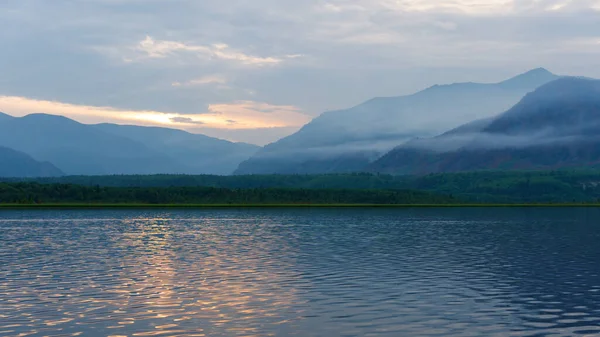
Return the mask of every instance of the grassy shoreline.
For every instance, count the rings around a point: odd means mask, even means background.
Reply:
[[[594,208],[600,208],[600,204],[596,203],[537,203],[515,204],[426,204],[107,204],[79,204],[59,203],[57,204],[0,204],[0,210],[13,209],[199,209],[222,208],[573,208],[577,207]]]

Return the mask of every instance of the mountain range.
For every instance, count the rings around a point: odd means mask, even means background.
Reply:
[[[509,109],[528,93],[547,83],[560,78],[547,70],[540,67],[500,83],[489,84],[475,83],[461,83],[434,86],[412,95],[396,97],[375,98],[350,109],[327,112],[316,118],[296,133],[266,146],[250,159],[240,164],[235,174],[301,174],[353,172],[362,170],[394,147],[416,137],[433,136],[453,124],[457,126],[481,116],[493,116]]]
[[[50,162],[67,175],[146,174],[172,173],[191,174],[231,174],[239,162],[250,157],[258,150],[258,146],[240,143],[234,143],[201,135],[197,135],[178,130],[132,126],[122,126],[106,124],[94,125],[83,124],[61,116],[42,114],[33,114],[18,118],[0,113],[0,145],[26,154],[38,161]]]
[[[156,127],[144,127],[127,125],[105,124],[99,124],[94,126],[99,130],[120,137],[128,138],[142,144],[154,151],[166,154],[175,162],[183,168],[182,173],[229,175],[236,169],[240,162],[249,158],[259,150],[258,146],[245,143],[235,143],[199,134],[194,134],[179,130]]]
[[[401,145],[370,165],[367,171],[398,174],[419,174],[497,169],[511,170],[518,169],[548,169],[594,167],[600,165],[600,81],[582,78],[566,77],[549,83],[526,95],[518,104],[495,118],[479,120],[433,138],[419,139]]]
[[[150,174],[211,174],[220,175],[239,174],[307,174],[361,172],[400,174],[420,174],[498,169],[547,169],[600,166],[600,81],[581,77],[561,77],[540,68],[496,84],[461,83],[431,87],[413,95],[388,98],[377,98],[350,109],[324,113],[295,133],[263,148],[245,143],[236,143],[174,129],[110,124],[87,125],[61,116],[38,114],[16,117],[0,113],[0,176],[14,177],[77,175]],[[455,127],[444,132],[443,125]]]

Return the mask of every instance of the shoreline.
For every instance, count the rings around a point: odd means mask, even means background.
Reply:
[[[0,210],[21,209],[186,209],[235,208],[600,208],[600,204],[554,203],[503,204],[76,204],[62,203],[60,204],[0,204]]]

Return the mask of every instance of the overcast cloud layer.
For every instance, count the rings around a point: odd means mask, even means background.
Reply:
[[[229,139],[264,144],[292,132],[323,111],[349,107],[375,96],[389,96],[412,93],[430,85],[462,81],[496,82],[532,68],[545,67],[556,73],[600,77],[600,0],[301,0],[5,0],[0,3],[0,44],[0,111],[19,116],[33,112],[61,113],[83,122],[111,122],[175,127]]]

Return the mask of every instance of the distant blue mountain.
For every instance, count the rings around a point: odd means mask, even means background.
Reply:
[[[16,151],[12,149],[0,146],[0,177],[47,177],[62,176],[64,173],[57,168],[53,164],[46,162],[40,162],[35,160],[30,156],[22,152]]]
[[[125,137],[145,145],[150,149],[165,154],[173,161],[181,164],[186,167],[187,173],[227,175],[232,173],[242,161],[247,160],[259,150],[259,146],[243,143],[235,143],[198,134],[194,134],[180,130],[156,127],[146,127],[127,125],[105,124],[94,125],[99,130],[121,137]]]
[[[370,166],[369,171],[399,174],[418,174],[496,169],[553,169],[575,167],[600,167],[600,81],[582,78],[566,77],[549,83],[527,95],[516,105],[504,113],[492,119],[480,121],[470,127],[466,126],[431,139],[424,139],[404,144],[385,155]]]
[[[547,83],[560,78],[541,67],[502,82],[493,84],[463,83],[434,86],[412,95],[406,96],[373,99],[350,109],[327,112],[312,121],[295,134],[268,145],[249,160],[241,163],[235,174],[298,173],[323,173],[360,171],[382,155],[396,146],[416,137],[426,137],[441,133],[450,125],[458,126],[481,116],[493,116],[509,109],[528,93]]]
[[[73,175],[138,174],[159,174],[163,173],[188,174],[230,174],[239,162],[251,156],[259,147],[246,144],[237,144],[202,136],[167,129],[136,127],[122,127],[106,125],[90,125],[82,124],[65,117],[45,114],[32,114],[21,118],[17,118],[2,114],[0,118],[0,145],[30,154],[35,160],[51,162],[66,174]]]

